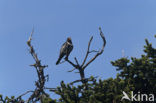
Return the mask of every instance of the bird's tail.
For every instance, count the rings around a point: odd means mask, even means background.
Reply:
[[[57,66],[60,62],[61,58],[60,56],[56,63]]]

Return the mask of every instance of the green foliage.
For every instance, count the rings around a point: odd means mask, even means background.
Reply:
[[[138,91],[146,93],[154,93],[154,90],[156,90],[156,58],[156,49],[152,47],[152,44],[147,41],[149,40],[145,39],[146,43],[144,51],[146,54],[141,56],[141,58],[137,58],[133,57],[131,58],[131,63],[129,63],[130,60],[126,59],[128,58],[122,58],[112,63],[113,66],[117,67],[116,70],[121,72],[120,73],[119,76],[124,80],[129,88],[134,91]]]
[[[18,99],[13,96],[12,95],[10,99],[7,95],[4,99],[2,95],[0,95],[0,103],[25,103],[23,102],[25,101],[20,98],[18,98]]]
[[[121,101],[122,95],[123,97],[122,91],[125,91],[126,93],[130,93],[130,91],[145,93],[154,93],[156,89],[156,50],[148,40],[147,39],[145,40],[146,44],[144,47],[144,52],[146,53],[140,56],[142,57],[139,58],[131,57],[131,59],[125,58],[121,58],[115,61],[111,62],[113,66],[115,66],[117,71],[119,71],[119,72],[116,77],[117,78],[109,78],[105,80],[96,80],[96,78],[92,77],[88,78],[93,81],[88,81],[85,83],[77,85],[70,84],[66,84],[62,81],[59,88],[58,86],[55,92],[55,93],[59,95],[61,97],[57,100],[54,100],[49,97],[47,97],[43,98],[43,103],[120,103]],[[21,99],[17,99],[14,97],[9,98],[7,97],[3,98],[2,94],[1,96],[0,94],[0,100],[4,103],[21,103],[24,101]],[[122,103],[132,103],[129,101],[124,100],[126,101],[122,101]]]
[[[49,97],[45,97],[43,100],[43,103],[57,103],[56,100],[54,100]]]
[[[130,93],[130,91],[145,93],[154,93],[156,89],[156,49],[151,46],[153,45],[147,41],[149,40],[145,39],[146,43],[144,51],[146,53],[139,58],[131,57],[131,59],[126,58],[122,58],[115,61],[111,62],[113,66],[115,66],[117,71],[121,71],[117,74],[116,79],[110,78],[106,80],[93,81],[92,83],[87,83],[87,88],[86,90],[86,85],[81,85],[75,86],[66,84],[63,82],[61,83],[61,87],[58,87],[58,91],[57,94],[61,96],[59,100],[59,102],[64,103],[120,103],[121,101],[122,95],[123,97],[122,91],[125,91],[126,93]],[[132,102],[126,100],[121,103],[130,103]]]
[[[121,101],[122,95],[122,91],[125,90],[126,92],[125,87],[126,85],[124,80],[122,80],[118,75],[115,79],[111,78],[110,78],[106,80],[102,80],[94,81],[90,83],[87,83],[86,85],[80,85],[75,86],[67,84],[67,85],[63,82],[61,82],[61,87],[56,88],[59,90],[55,93],[61,96],[61,98],[59,100],[60,103],[119,103]],[[129,102],[124,102],[127,103]],[[86,86],[87,85],[87,89]]]

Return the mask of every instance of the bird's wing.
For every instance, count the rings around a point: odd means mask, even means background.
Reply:
[[[73,45],[74,44],[67,42],[67,50],[69,54],[73,49]]]
[[[60,54],[62,54],[66,53],[66,47],[67,49],[66,45],[67,47],[66,41],[62,46],[60,52]]]

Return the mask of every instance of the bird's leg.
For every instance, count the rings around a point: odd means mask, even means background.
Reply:
[[[66,56],[65,58],[66,62],[68,60],[68,56]]]
[[[69,54],[69,53],[67,52],[65,59],[67,62]]]

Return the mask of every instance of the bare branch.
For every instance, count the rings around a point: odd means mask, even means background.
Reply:
[[[74,58],[78,66],[79,66],[79,64],[77,58],[76,57]]]
[[[106,45],[106,41],[104,35],[101,30],[101,28],[99,28],[100,32],[100,35],[103,41],[103,45],[101,51],[98,52],[93,58],[88,61],[88,63],[86,63],[86,65],[82,68],[84,69],[92,62],[100,55],[103,53],[105,45]]]
[[[38,81],[35,82],[36,88],[33,92],[33,94],[29,97],[28,102],[31,101],[36,101],[41,100],[43,99],[39,97],[42,95],[48,96],[44,91],[44,86],[47,79],[48,81],[48,75],[45,76],[44,73],[44,68],[48,67],[48,65],[41,65],[41,60],[39,60],[37,54],[34,49],[32,45],[31,44],[32,36],[34,31],[34,27],[27,42],[27,46],[28,45],[30,49],[30,53],[32,56],[35,62],[33,65],[29,65],[35,67],[38,77]]]
[[[34,26],[33,28],[29,38],[27,42],[28,46],[32,45],[30,44],[32,39],[32,36],[34,32]]]
[[[32,90],[28,91],[24,93],[17,97],[17,99],[18,99],[27,94],[31,92],[33,93],[35,91],[30,91]]]
[[[93,51],[89,51],[89,53],[96,52],[100,52],[96,50],[91,50]]]
[[[75,68],[74,69],[67,71],[69,72],[71,72],[77,69]]]
[[[65,62],[66,62],[66,60],[59,63],[60,64],[61,64]]]
[[[86,55],[84,60],[81,66],[82,67],[85,63],[89,53],[90,47],[93,37],[94,36],[92,36],[89,41],[88,43],[88,47]]]
[[[45,87],[44,89],[46,89],[52,92],[54,92],[58,90],[55,88],[49,88]]]
[[[93,79],[91,78],[83,78],[85,79],[76,80],[70,83],[70,85],[73,85],[75,83],[87,81],[93,81]],[[97,76],[95,77],[93,78],[95,79],[99,77]]]
[[[88,43],[88,46],[86,54],[84,59],[81,65],[79,64],[77,58],[76,57],[74,58],[76,63],[75,65],[72,61],[71,61],[67,59],[64,60],[66,61],[74,67],[75,68],[67,72],[71,72],[75,70],[76,69],[79,71],[75,73],[79,73],[81,78],[81,80],[77,80],[72,83],[72,84],[78,82],[82,82],[83,84],[87,84],[85,83],[90,79],[85,79],[85,75],[84,71],[87,66],[92,62],[100,55],[103,53],[105,45],[106,45],[106,41],[104,35],[101,30],[101,28],[99,28],[100,32],[100,35],[103,41],[103,45],[101,49],[99,51],[93,50],[90,51],[90,46],[93,39],[93,36],[91,37]],[[95,52],[96,53],[94,57],[93,57],[86,63],[88,56],[91,52],[92,53]]]
[[[80,79],[81,80],[76,80],[70,83],[70,85],[74,85],[72,84],[83,81]]]
[[[75,65],[74,63],[67,59],[66,61],[72,65],[73,67],[78,68],[78,65]]]

